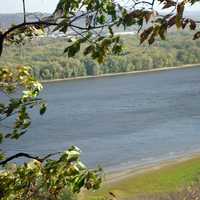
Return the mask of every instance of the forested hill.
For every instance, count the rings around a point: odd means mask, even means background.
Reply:
[[[6,29],[14,24],[18,24],[23,23],[23,17],[24,19],[23,13],[16,13],[12,14],[0,14],[0,29]],[[28,21],[38,21],[39,18],[40,20],[51,15],[52,14],[47,13],[43,13],[37,12],[39,13],[27,13],[26,16],[27,16],[26,19]],[[122,27],[116,27],[113,29],[117,32],[121,32],[124,31],[124,28]],[[75,23],[79,23],[76,25],[80,25],[81,26],[84,22],[83,18],[81,18]],[[130,32],[136,30],[132,27],[133,28],[127,28],[126,32],[127,31]],[[69,29],[70,31],[68,32],[73,32],[73,31]],[[49,36],[52,36],[50,32]],[[60,34],[55,34],[58,35]],[[61,35],[63,35],[62,33]]]
[[[23,22],[23,13],[15,13],[13,14],[0,14],[0,27],[7,28],[11,26],[13,24],[18,24]],[[34,21],[38,19],[38,18],[40,19],[44,17],[49,16],[49,14],[47,13],[28,13],[27,16],[27,21]]]
[[[42,80],[54,79],[90,75],[98,75],[108,73],[128,72],[131,71],[152,69],[154,68],[169,67],[186,64],[200,63],[200,40],[192,41],[192,33],[186,33],[180,32],[178,33],[172,33],[168,35],[167,41],[157,41],[153,46],[140,46],[136,36],[124,36],[125,49],[123,54],[119,56],[112,55],[108,57],[105,63],[101,65],[89,57],[83,57],[80,53],[73,58],[68,58],[63,52],[64,48],[68,45],[65,38],[42,38],[29,42],[23,46],[12,46],[6,48],[3,55],[0,60],[0,66],[9,66],[13,67],[22,64],[31,66],[36,77]]]
[[[23,22],[23,13],[3,14],[0,13],[0,27],[7,28],[11,26],[13,24],[18,24]],[[27,21],[34,21],[38,19],[38,18],[41,19],[50,15],[49,13],[42,13],[39,12],[35,13],[27,13]],[[186,10],[185,15],[186,16],[196,20],[200,20],[200,17],[199,12],[195,11],[191,12],[187,12]]]
[[[0,26],[6,28],[12,25],[12,24],[16,24],[24,22],[23,21],[23,13],[3,14],[0,13]],[[36,13],[28,13],[27,16],[27,20],[30,21],[37,20],[37,18],[41,19],[42,18],[51,15],[47,13],[42,13],[38,12]],[[199,12],[195,11],[191,12],[185,12],[185,16],[190,17],[197,20],[200,20],[200,17]]]

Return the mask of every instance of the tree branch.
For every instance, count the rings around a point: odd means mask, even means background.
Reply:
[[[24,19],[24,23],[26,23],[26,13],[25,0],[23,0],[23,11]]]
[[[12,160],[20,157],[24,157],[37,160],[40,161],[39,157],[32,156],[26,153],[18,153],[14,155],[10,157],[9,157],[6,159],[0,162],[0,165],[4,165],[8,163],[8,162]]]
[[[38,21],[36,22],[24,22],[20,24],[13,26],[10,28],[5,32],[4,33],[0,32],[0,56],[2,55],[3,49],[3,45],[4,41],[7,36],[7,35],[16,30],[27,26],[41,26],[43,25],[48,27],[49,26],[55,26],[59,24],[55,22],[42,21]]]
[[[34,99],[26,103],[22,103],[21,106],[30,106],[42,101],[42,99],[41,98],[37,98],[35,99]],[[19,109],[15,109],[17,110],[13,112],[8,115],[6,114],[8,113],[4,113],[4,115],[2,114],[0,114],[4,117],[0,118],[0,122],[6,119],[7,118],[12,116],[18,113],[19,113]],[[9,108],[9,104],[6,108],[5,106],[5,110]],[[5,115],[7,116],[4,116]]]
[[[43,26],[41,25],[48,26],[56,26],[59,24],[55,22],[41,21],[36,21],[34,22],[28,22],[19,24],[12,27],[5,32],[4,31],[3,35],[4,38],[10,33],[17,29],[28,26]]]
[[[61,153],[62,152],[55,152],[57,153],[52,153],[47,155],[42,158],[41,158],[37,156],[33,156],[27,153],[18,153],[12,156],[11,156],[4,160],[0,162],[0,165],[4,165],[8,163],[10,161],[18,158],[23,157],[36,160],[42,163],[49,158],[55,155],[57,155]]]

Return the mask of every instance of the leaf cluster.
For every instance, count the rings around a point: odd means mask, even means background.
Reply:
[[[4,67],[0,67],[0,92],[4,98],[0,104],[0,122],[1,126],[0,135],[0,143],[2,143],[4,139],[10,138],[11,139],[17,139],[21,136],[26,133],[31,123],[31,120],[29,115],[28,110],[34,108],[37,104],[40,108],[40,114],[43,115],[46,109],[46,104],[43,100],[38,98],[39,94],[42,89],[42,85],[31,75],[31,68],[24,66],[19,66],[15,68]],[[3,130],[4,126],[4,121],[8,121],[8,118],[15,118],[13,124],[8,127],[6,124],[6,128],[7,132]],[[2,158],[4,157],[0,156],[2,160]]]
[[[5,200],[23,199],[30,200],[37,200],[42,199],[54,200],[61,199],[62,195],[66,192],[75,194],[79,192],[83,188],[96,190],[100,187],[101,179],[101,169],[93,170],[88,170],[85,166],[80,160],[80,151],[77,147],[73,146],[67,150],[58,158],[53,160],[49,159],[44,162],[41,162],[37,160],[33,160],[29,162],[22,165],[8,164],[4,170],[0,174],[0,199]]]

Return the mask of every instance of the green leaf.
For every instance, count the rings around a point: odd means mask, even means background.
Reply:
[[[195,33],[193,37],[193,40],[199,39],[200,37],[200,31],[199,31]]]
[[[81,42],[77,41],[75,42],[70,46],[66,48],[65,47],[64,53],[68,53],[68,57],[74,57],[76,53],[80,51],[80,43]]]
[[[3,141],[3,137],[4,139],[3,134],[3,133],[0,133],[0,145]]]
[[[45,103],[42,103],[40,106],[40,115],[42,115],[46,112],[47,106]]]
[[[89,46],[85,48],[84,52],[83,52],[85,56],[91,53],[95,50],[95,46],[92,44],[93,45],[89,45]]]
[[[5,154],[4,156],[3,151],[2,153],[0,149],[0,160],[4,160],[5,158]]]

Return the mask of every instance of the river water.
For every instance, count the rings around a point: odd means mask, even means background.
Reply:
[[[76,145],[82,149],[82,158],[89,166],[93,167],[99,164],[105,168],[114,167],[125,167],[131,165],[138,165],[161,160],[173,158],[177,156],[194,152],[200,152],[200,67],[192,68],[130,75],[82,80],[67,81],[56,83],[45,84],[45,88],[42,95],[48,102],[48,110],[45,115],[41,117],[37,112],[32,113],[33,121],[30,131],[17,142],[8,142],[2,147],[10,154],[23,151],[34,154],[40,153],[41,154],[64,150],[71,145]]]

